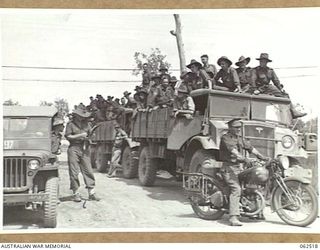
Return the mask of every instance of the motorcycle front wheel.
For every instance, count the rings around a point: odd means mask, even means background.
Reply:
[[[216,220],[220,218],[225,214],[225,211],[222,207],[224,206],[216,207],[211,202],[210,198],[205,199],[202,195],[198,194],[189,197],[191,204],[193,210],[197,216],[203,219],[208,220]],[[220,183],[216,180],[214,179],[210,179],[212,180],[206,182],[206,186],[205,190],[208,190],[208,195],[212,196],[219,193],[223,195],[224,192],[222,187]]]
[[[298,181],[286,181],[285,183],[288,188],[288,192],[291,194],[292,200],[288,199],[288,195],[279,185],[276,189],[272,198],[275,211],[282,220],[288,224],[291,225],[304,227],[309,225],[315,221],[317,217],[318,213],[318,206],[317,197],[315,191],[308,185],[302,183]]]

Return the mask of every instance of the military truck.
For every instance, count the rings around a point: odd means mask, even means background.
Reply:
[[[138,176],[142,185],[149,186],[154,184],[158,169],[164,169],[173,174],[181,172],[198,172],[203,164],[210,164],[215,168],[219,168],[222,164],[219,160],[219,149],[220,139],[227,129],[226,122],[234,118],[239,118],[243,120],[241,131],[242,137],[250,140],[252,145],[264,155],[273,158],[278,157],[286,168],[298,164],[300,158],[306,157],[306,153],[298,143],[298,136],[290,128],[292,121],[292,116],[290,110],[290,100],[286,98],[276,97],[268,95],[252,95],[206,89],[198,89],[190,93],[195,103],[195,112],[193,120],[182,117],[178,118],[173,117],[171,108],[163,108],[149,112],[139,112],[132,124],[132,139],[140,143],[139,153]]]
[[[43,211],[44,227],[52,228],[56,227],[57,219],[58,185],[58,160],[56,155],[51,152],[51,141],[53,118],[57,113],[57,109],[53,107],[37,107],[15,106],[3,106],[3,132],[4,142],[3,146],[4,150],[3,155],[3,203],[5,207],[10,206],[24,206],[28,209],[36,210],[40,207]]]
[[[117,120],[112,120],[101,122],[94,126],[92,133],[90,137],[91,145],[91,162],[93,166],[100,172],[106,172],[110,165],[112,154],[112,149],[115,138],[115,131],[114,126],[115,122],[119,123],[121,127],[125,130],[128,135],[130,135],[131,125],[132,109],[125,109]],[[122,153],[120,162],[122,167],[123,177],[128,179],[133,178],[137,176],[138,153],[139,143],[133,141],[129,136],[124,142],[122,146]]]

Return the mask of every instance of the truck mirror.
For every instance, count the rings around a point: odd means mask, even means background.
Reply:
[[[309,151],[317,151],[317,134],[313,133],[306,133],[304,137],[305,147],[306,150]]]

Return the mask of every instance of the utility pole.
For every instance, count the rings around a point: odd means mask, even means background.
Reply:
[[[170,31],[171,34],[176,37],[177,44],[179,56],[180,62],[180,72],[182,72],[185,68],[186,62],[185,58],[184,45],[182,39],[182,33],[181,20],[179,14],[174,14],[175,23],[176,25],[176,29],[175,31],[173,30]]]

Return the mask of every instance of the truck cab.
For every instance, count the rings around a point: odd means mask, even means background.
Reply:
[[[58,159],[56,155],[52,153],[51,147],[52,143],[52,129],[53,119],[57,113],[57,109],[53,107],[38,107],[16,106],[3,106],[3,146],[4,150],[3,155],[3,198],[4,206],[24,206],[28,209],[38,210],[38,208],[44,209],[44,227],[56,227],[57,208],[58,196]]]

